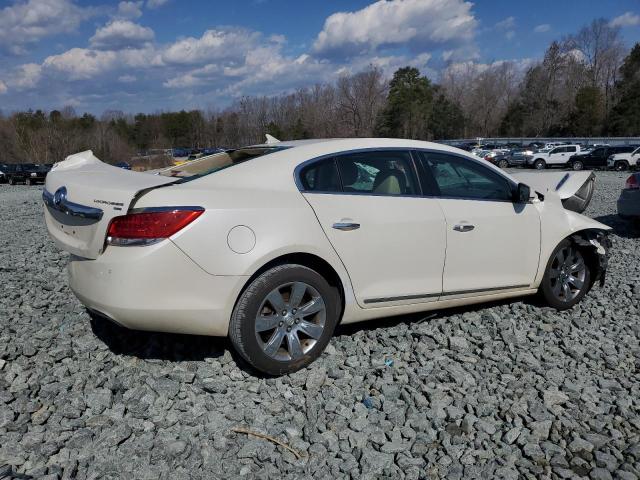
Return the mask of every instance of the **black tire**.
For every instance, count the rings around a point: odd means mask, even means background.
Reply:
[[[498,162],[498,166],[503,169],[505,169],[509,167],[509,163],[507,160],[503,159]]]
[[[27,186],[31,186],[32,184],[32,180],[30,178],[26,178],[25,181],[25,185]]]
[[[536,159],[533,165],[535,169],[540,170],[545,169],[546,167],[546,162],[542,159]]]
[[[615,163],[614,167],[616,171],[625,171],[629,169],[629,166],[627,162],[625,161],[619,161]]]
[[[575,171],[579,171],[583,170],[584,166],[583,162],[579,160],[576,160],[571,163],[571,168]]]
[[[15,185],[15,181],[13,177],[10,177],[8,180],[8,184],[11,185]]]
[[[584,256],[582,251],[572,242],[568,240],[563,240],[556,248],[551,255],[546,267],[545,273],[540,286],[539,293],[548,305],[558,310],[566,310],[571,308],[581,300],[591,288],[591,274],[589,264]],[[557,257],[558,253],[564,249],[570,249],[580,255],[584,264],[584,277],[582,280],[582,286],[572,298],[564,300],[554,293],[554,288],[556,284],[553,279],[554,275],[554,270],[558,268]]]
[[[253,368],[267,374],[277,376],[297,371],[309,365],[320,355],[330,341],[340,316],[340,303],[338,290],[327,283],[326,279],[312,269],[296,264],[284,264],[269,269],[253,280],[240,296],[232,314],[229,327],[229,337],[235,349]],[[267,354],[263,348],[268,341],[261,345],[259,335],[256,331],[256,322],[259,311],[264,306],[268,296],[280,287],[295,282],[302,282],[316,291],[322,299],[325,308],[324,323],[321,335],[314,341],[312,346],[297,359],[279,360]],[[288,349],[289,341],[285,335],[279,344],[279,352]],[[273,312],[271,315],[280,316]],[[271,335],[276,334],[275,329]],[[294,309],[289,313],[295,313]]]

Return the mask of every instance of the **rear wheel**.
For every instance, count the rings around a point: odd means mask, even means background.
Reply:
[[[26,178],[28,179],[25,179],[25,185],[27,186],[31,186],[32,184],[32,180],[30,178]]]
[[[572,162],[571,166],[574,171],[578,171],[583,170],[584,166],[583,162],[579,160],[576,160]]]
[[[537,159],[534,163],[534,168],[540,170],[545,169],[546,167],[546,163],[545,161],[541,159]]]
[[[540,289],[541,294],[550,306],[559,310],[569,309],[581,300],[591,287],[591,273],[581,251],[571,241],[565,240],[555,249],[548,264]]]
[[[269,269],[256,278],[241,295],[231,317],[229,335],[232,343],[240,355],[256,369],[271,375],[280,375],[296,371],[308,365],[320,355],[332,336],[339,317],[339,293],[317,272],[301,265],[287,264]]]
[[[13,177],[10,177],[8,180],[8,184],[11,185],[15,185],[15,181]]]
[[[509,167],[509,162],[505,159],[503,159],[498,162],[498,166],[503,169],[505,169]]]
[[[625,161],[619,161],[615,163],[614,167],[616,171],[625,171],[629,169],[629,166],[627,162]]]

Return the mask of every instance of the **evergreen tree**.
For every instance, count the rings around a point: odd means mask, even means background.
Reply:
[[[618,100],[613,108],[606,128],[607,132],[614,135],[627,136],[635,136],[640,135],[640,42],[633,47],[620,69],[621,79],[616,86],[616,91]]]

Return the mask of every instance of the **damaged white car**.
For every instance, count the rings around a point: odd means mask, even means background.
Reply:
[[[228,336],[237,350],[256,369],[275,375],[294,371],[308,365],[323,351],[338,324],[540,293],[549,305],[558,309],[570,308],[584,296],[598,279],[603,282],[609,245],[606,235],[608,227],[571,210],[584,211],[593,191],[594,177],[588,172],[532,173],[515,177],[461,150],[428,142],[392,139],[349,139],[279,142],[271,138],[268,143],[219,153],[153,174],[122,170],[101,162],[89,151],[70,156],[48,174],[43,195],[47,228],[56,245],[72,254],[68,266],[71,289],[87,308],[105,318],[131,329]]]

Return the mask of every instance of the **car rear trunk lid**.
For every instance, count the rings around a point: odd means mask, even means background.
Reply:
[[[45,221],[50,235],[58,247],[80,257],[94,259],[103,252],[108,225],[114,217],[126,214],[132,203],[141,192],[173,183],[178,179],[127,170],[111,166],[102,162],[89,151],[68,156],[65,161],[59,163],[47,174],[43,196],[45,207]]]

